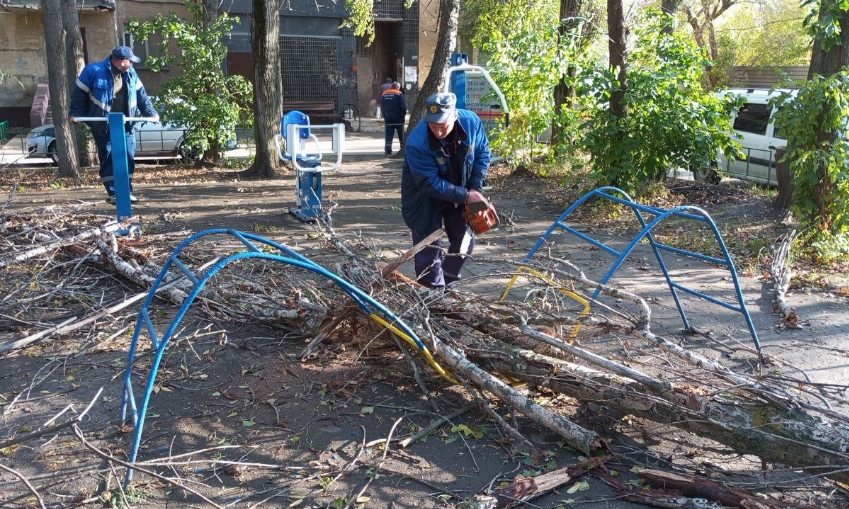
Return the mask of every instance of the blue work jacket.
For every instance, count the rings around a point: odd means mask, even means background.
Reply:
[[[71,101],[69,115],[73,117],[106,117],[111,110],[113,98],[113,82],[111,56],[102,61],[89,64],[84,68],[71,91]],[[152,117],[158,115],[135,69],[131,67],[123,76],[125,88],[128,92],[127,103],[129,116],[139,116]],[[105,137],[108,132],[108,122],[86,122],[95,136]],[[129,132],[134,131],[136,122],[132,122]]]
[[[399,90],[393,89],[389,89],[382,94],[383,116],[387,125],[394,124],[392,125],[404,124],[407,110],[406,102],[403,93]]]
[[[401,193],[402,197],[402,216],[407,226],[421,237],[425,237],[442,227],[442,211],[446,201],[463,206],[466,202],[469,189],[481,190],[488,172],[490,163],[490,151],[489,142],[480,118],[471,111],[459,109],[457,123],[453,129],[459,129],[460,142],[457,151],[458,157],[465,155],[462,167],[461,184],[455,185],[448,181],[450,169],[439,142],[430,132],[427,122],[422,121],[411,131],[404,148],[405,156],[402,173]]]

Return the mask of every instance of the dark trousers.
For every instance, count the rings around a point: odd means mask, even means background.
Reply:
[[[460,279],[460,273],[466,257],[472,253],[475,245],[475,237],[473,232],[468,228],[463,214],[464,210],[463,206],[454,207],[450,203],[443,213],[444,228],[448,238],[449,245],[447,254],[443,254],[441,238],[415,255],[415,269],[418,283],[433,288],[443,287]],[[412,237],[414,246],[425,239],[413,232]]]
[[[400,148],[403,148],[404,142],[403,135],[404,137],[403,128],[404,128],[403,121],[396,124],[387,122],[385,125],[385,154],[390,155],[395,132],[397,131]]]
[[[109,196],[115,196],[114,174],[113,161],[111,146],[111,140],[109,134],[104,135],[94,135],[94,140],[97,147],[100,164],[99,172],[100,178]],[[130,190],[132,190],[132,177],[135,167],[136,140],[132,133],[127,133],[125,138],[127,151],[126,152],[129,180]]]

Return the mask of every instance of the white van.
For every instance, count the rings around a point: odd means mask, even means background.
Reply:
[[[777,90],[772,92],[764,89],[730,89],[719,94],[726,95],[731,94],[740,95],[745,98],[745,102],[738,111],[733,114],[732,118],[735,140],[741,145],[742,159],[728,159],[720,153],[714,167],[694,169],[694,178],[699,182],[718,183],[722,175],[774,186],[778,186],[775,167],[775,148],[786,146],[786,140],[781,135],[779,127],[774,124],[774,111],[767,104],[770,99],[779,95],[783,92],[796,93],[789,90]]]

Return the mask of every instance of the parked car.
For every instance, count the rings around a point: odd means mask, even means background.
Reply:
[[[693,168],[694,180],[710,183],[718,183],[723,175],[768,185],[777,186],[775,163],[775,153],[777,148],[786,146],[786,139],[782,137],[781,128],[774,123],[774,108],[769,107],[768,103],[770,99],[779,95],[783,92],[794,93],[789,90],[779,90],[771,92],[763,89],[731,89],[721,93],[743,95],[745,102],[732,116],[734,134],[741,147],[742,157],[729,159],[720,153],[715,163],[710,168]]]
[[[144,122],[137,130],[135,134],[137,148],[135,157],[140,158],[146,157],[162,159],[173,158],[179,158],[187,160],[194,160],[197,156],[197,152],[187,145],[184,140],[185,128],[172,124],[167,124]],[[29,158],[49,158],[57,162],[55,132],[53,124],[48,124],[33,129],[27,136],[27,149]]]
[[[188,161],[195,161],[200,154],[197,149],[188,145],[185,139],[186,130],[184,126],[173,123],[163,123],[141,122],[135,133],[136,145],[136,158],[148,158],[165,159],[178,158]],[[55,130],[53,124],[48,124],[33,129],[28,135],[26,139],[28,158],[51,158],[55,164],[58,160],[56,153]],[[227,142],[227,149],[234,149],[237,144],[235,140],[231,140]],[[154,103],[161,112],[161,108],[154,98]]]

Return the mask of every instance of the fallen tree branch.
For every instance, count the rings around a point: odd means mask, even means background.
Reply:
[[[198,497],[205,502],[218,509],[225,509],[224,506],[217,504],[197,491],[173,479],[141,467],[137,464],[133,464],[124,461],[102,452],[96,447],[87,441],[79,427],[74,424],[73,429],[74,433],[83,445],[99,457],[107,461],[116,463],[125,467],[141,472],[186,491]]]
[[[796,237],[796,229],[778,238],[776,245],[770,246],[769,252],[773,255],[769,270],[773,287],[773,304],[774,310],[781,317],[783,325],[790,328],[797,328],[799,319],[794,309],[790,307],[786,301],[786,294],[791,284],[794,273],[790,264],[791,247]]]

